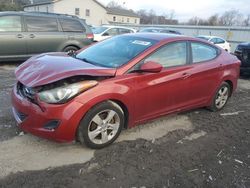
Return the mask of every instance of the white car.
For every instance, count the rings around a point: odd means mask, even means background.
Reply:
[[[203,36],[198,36],[197,38],[203,39],[208,41],[224,49],[230,53],[231,47],[230,43],[228,43],[225,39],[215,36],[207,36],[201,35]]]
[[[104,26],[97,27],[93,27],[92,30],[92,31],[94,35],[94,41],[97,42],[111,37],[114,36],[122,34],[131,33],[135,33],[136,31],[136,30],[129,28],[125,27],[113,26],[108,26],[104,25]]]

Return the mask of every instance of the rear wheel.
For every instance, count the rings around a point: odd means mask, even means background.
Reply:
[[[119,135],[121,131],[124,126],[125,121],[124,120],[124,114],[120,106],[115,103],[111,101],[107,101],[97,105],[92,108],[85,116],[82,120],[78,129],[78,139],[82,145],[83,144],[84,144],[89,147],[95,149],[99,149],[105,147],[109,145],[115,141]]]
[[[225,82],[223,82],[220,87],[217,91],[213,99],[211,106],[209,108],[213,111],[218,111],[224,108],[224,107],[228,101],[228,100],[230,97],[231,92],[231,88],[229,84]]]
[[[64,48],[63,52],[65,52],[70,55],[71,54],[73,54],[78,50],[80,49],[74,46],[69,46],[65,48]]]

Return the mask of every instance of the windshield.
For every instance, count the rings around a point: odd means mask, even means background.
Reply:
[[[98,66],[113,68],[116,68],[121,66],[127,63],[134,58],[156,43],[158,41],[138,37],[130,36],[118,36],[106,40],[96,44],[86,49],[77,55],[76,58]]]
[[[211,38],[203,36],[199,36],[196,38],[202,39],[207,41]]]
[[[93,33],[96,34],[100,34],[104,32],[104,31],[108,29],[108,27],[93,27],[92,30]]]

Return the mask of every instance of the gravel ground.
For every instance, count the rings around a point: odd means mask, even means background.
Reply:
[[[10,113],[10,106],[9,93],[15,80],[13,75],[14,67],[5,66],[0,68],[0,99],[1,103],[0,112],[0,187],[101,187],[106,188],[117,187],[187,187],[250,188],[250,182],[250,79],[246,77],[239,81],[239,88],[223,111],[215,113],[202,109],[195,110],[162,118],[123,132],[118,141],[105,149],[95,151],[84,148],[76,143],[68,144],[57,144],[28,135],[20,134]]]

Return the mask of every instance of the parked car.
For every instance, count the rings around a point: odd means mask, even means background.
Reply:
[[[215,36],[207,36],[201,35],[203,36],[198,36],[197,38],[203,39],[212,43],[216,45],[229,52],[230,54],[231,50],[231,46],[230,43],[228,43],[225,39]]]
[[[168,28],[162,28],[151,27],[147,28],[144,28],[138,31],[140,32],[144,32],[157,33],[165,33],[174,34],[181,35],[181,33],[179,31]]]
[[[17,68],[15,72],[18,81],[13,90],[12,94],[13,114],[21,129],[41,137],[58,141],[68,141],[77,140],[91,148],[102,148],[112,143],[119,135],[123,128],[129,128],[146,121],[167,114],[200,107],[208,107],[214,111],[221,110],[226,104],[229,98],[236,89],[239,73],[240,61],[234,56],[208,42],[194,38],[174,35],[145,33],[137,33],[117,36],[95,44],[77,52],[73,57],[63,53],[52,53],[42,54],[31,58]]]
[[[101,41],[108,38],[118,35],[130,33],[134,33],[137,31],[135,30],[130,28],[117,26],[103,25],[104,26],[97,27],[93,27],[92,29],[94,36],[94,41],[97,42]]]
[[[48,13],[40,13],[18,12],[0,12],[0,38],[1,44],[0,57],[0,61],[24,60],[36,54],[40,54],[40,53],[57,51],[70,52],[78,50],[92,43],[93,41],[93,36],[92,32],[86,24],[84,20],[78,19],[77,17],[65,15]]]
[[[234,53],[238,58],[241,62],[241,65],[240,70],[241,74],[247,73],[250,74],[250,43],[242,43],[238,45]]]

